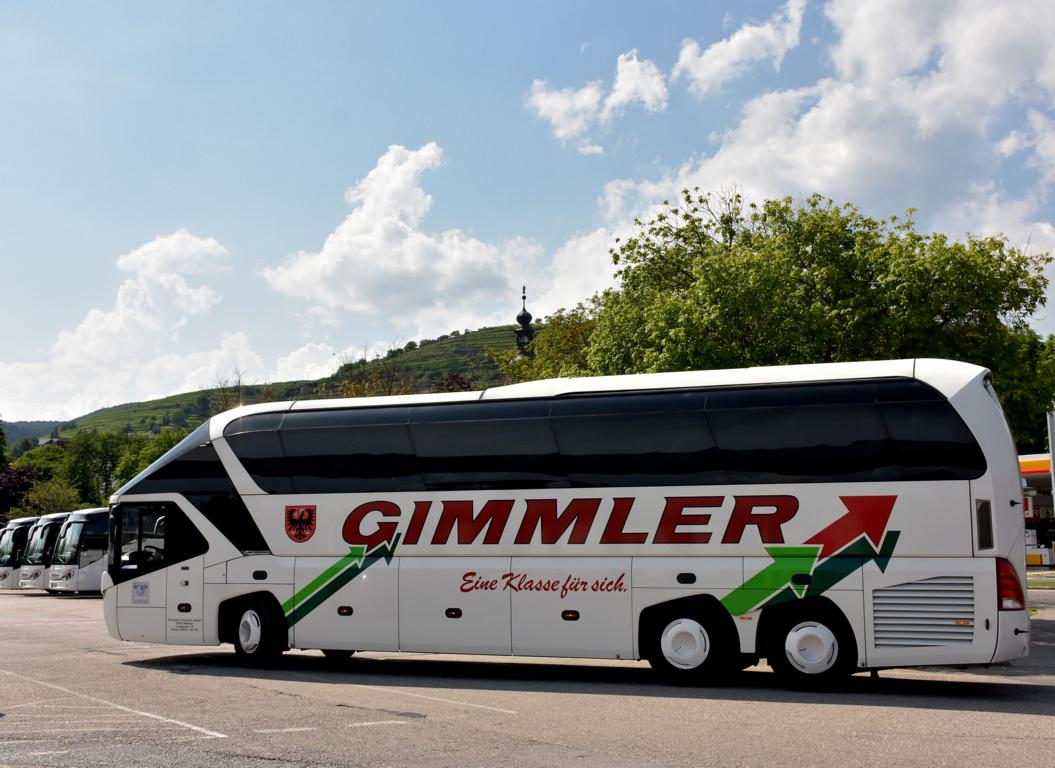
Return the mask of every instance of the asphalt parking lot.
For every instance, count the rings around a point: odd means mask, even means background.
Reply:
[[[231,648],[197,648],[121,643],[106,635],[99,598],[46,596],[42,593],[0,593],[0,766],[234,766],[279,768],[285,766],[770,766],[775,765],[968,766],[1047,764],[1055,752],[1055,591],[1030,591],[1030,601],[1040,609],[1032,625],[1033,654],[1007,667],[883,671],[877,679],[858,674],[838,694],[782,690],[765,667],[753,668],[722,687],[687,689],[658,685],[644,663],[385,654],[363,654],[337,666],[313,652],[290,652],[279,669],[260,671],[238,666]]]

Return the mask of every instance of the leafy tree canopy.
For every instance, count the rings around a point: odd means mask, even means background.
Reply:
[[[595,375],[916,357],[938,357],[970,361],[992,369],[1021,450],[1042,450],[1044,443],[1044,412],[1052,401],[1055,338],[1044,343],[1026,323],[1043,302],[1047,281],[1042,272],[1050,257],[1013,248],[1004,237],[969,237],[962,241],[918,232],[912,218],[875,219],[816,195],[797,205],[789,198],[746,206],[738,195],[719,197],[686,190],[679,205],[669,205],[611,251],[622,285],[597,296],[590,308],[557,314],[563,321],[577,323],[579,329],[560,328],[553,339],[585,334],[586,345],[544,344],[546,328],[536,336],[536,360],[506,374],[518,379],[575,372]]]
[[[21,505],[23,510],[30,515],[42,515],[63,512],[69,512],[82,507],[78,491],[75,487],[63,479],[56,478],[35,484],[26,494]]]

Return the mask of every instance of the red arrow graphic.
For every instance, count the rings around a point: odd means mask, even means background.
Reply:
[[[809,539],[803,544],[818,544],[822,546],[819,558],[829,557],[862,535],[866,535],[875,547],[879,547],[897,497],[893,496],[844,496],[839,498],[849,511]]]

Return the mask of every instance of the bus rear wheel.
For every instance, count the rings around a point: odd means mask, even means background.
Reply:
[[[716,681],[731,670],[730,661],[731,644],[719,621],[706,613],[673,611],[665,613],[654,622],[646,657],[655,671],[667,682],[678,685],[697,685]]]
[[[826,686],[845,680],[855,667],[856,647],[852,632],[843,620],[832,612],[814,610],[801,613],[790,613],[780,618],[770,643],[768,662],[775,673],[787,683],[795,687]]]
[[[262,600],[255,600],[242,606],[234,613],[237,622],[233,634],[233,639],[236,655],[243,660],[254,665],[273,665],[286,649],[285,640],[285,622],[268,603]]]

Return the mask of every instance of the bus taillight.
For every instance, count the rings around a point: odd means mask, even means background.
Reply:
[[[1021,610],[1025,609],[1025,599],[1021,583],[1013,566],[1006,558],[996,558],[997,574],[998,610],[1002,611]]]

